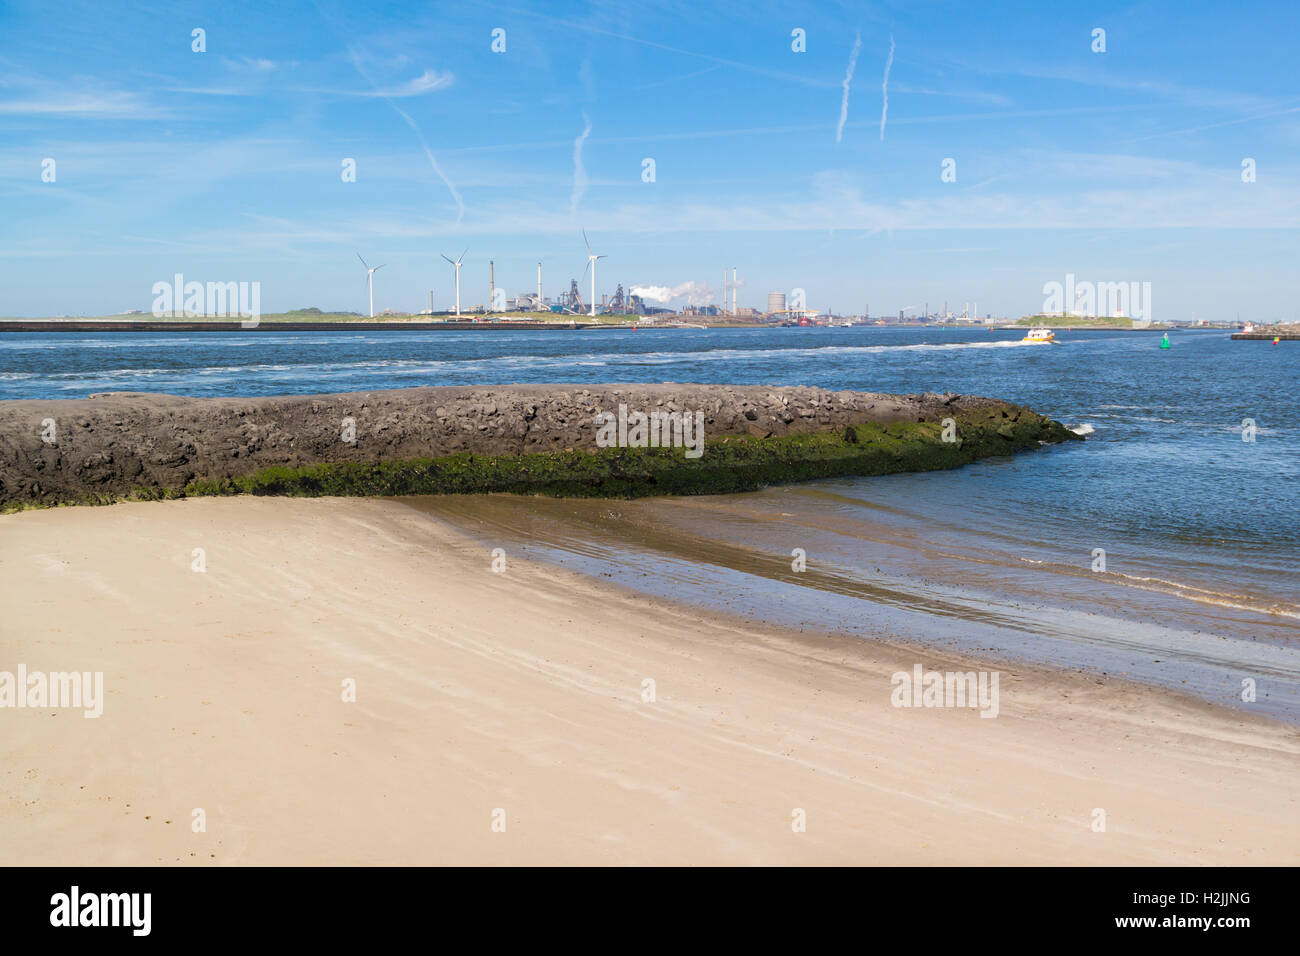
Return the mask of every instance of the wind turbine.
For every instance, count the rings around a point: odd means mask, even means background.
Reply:
[[[373,273],[384,267],[383,263],[379,266],[372,268],[362,259],[358,252],[358,257],[367,271],[367,284],[369,295],[370,317],[374,318],[373,289]]]
[[[591,270],[591,305],[590,316],[596,317],[595,294],[595,263],[600,258],[607,257],[603,255],[593,255],[584,228],[583,232],[584,242],[586,244],[588,255],[588,264],[587,268]]]
[[[462,253],[461,257],[453,261],[449,257],[442,255],[444,259],[453,265],[455,271],[456,303],[456,316],[460,317],[460,293],[459,274],[464,256],[467,252],[467,248]]]

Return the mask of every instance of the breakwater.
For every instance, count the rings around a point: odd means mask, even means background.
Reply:
[[[1061,424],[1015,404],[987,398],[949,394],[894,395],[803,387],[661,384],[657,385],[521,385],[482,387],[433,387],[320,395],[249,398],[194,398],[142,393],[111,393],[70,400],[20,400],[0,403],[0,506],[16,507],[209,493],[370,494],[506,491],[625,496],[735,491],[809,478],[955,467],[975,459],[1077,438]],[[611,428],[610,418],[630,416],[665,426],[658,442],[634,425]],[[694,434],[681,435],[684,420],[699,423]]]

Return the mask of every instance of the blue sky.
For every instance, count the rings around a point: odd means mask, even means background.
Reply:
[[[450,304],[452,271],[439,256],[469,248],[461,281],[465,307],[487,299],[489,258],[509,296],[533,288],[539,258],[548,295],[583,273],[582,227],[601,254],[599,292],[637,285],[679,288],[691,283],[717,300],[724,270],[740,270],[739,304],[763,307],[767,291],[805,288],[811,308],[875,313],[978,302],[981,313],[1018,316],[1041,309],[1046,281],[1151,281],[1155,319],[1300,319],[1294,280],[1300,221],[1300,84],[1294,67],[1300,5],[1178,2],[1069,4],[1019,3],[794,4],[784,3],[319,3],[157,3],[0,3],[0,315],[97,314],[150,306],[156,280],[260,281],[263,312],[308,306],[364,311],[365,274],[355,254],[387,267],[376,275],[376,309]],[[192,29],[206,30],[206,53],[192,52]],[[43,159],[55,159],[56,182],[41,182]],[[357,182],[342,182],[341,163],[356,160]],[[791,51],[793,29],[805,30],[807,52]],[[1256,182],[1241,182],[1245,157],[1256,161]],[[956,182],[940,181],[946,158],[956,160]],[[506,52],[491,51],[495,28],[505,29]],[[1105,29],[1106,53],[1091,50],[1096,27]],[[642,182],[644,159],[655,160],[655,182]]]

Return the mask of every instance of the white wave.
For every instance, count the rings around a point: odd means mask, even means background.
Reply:
[[[1068,426],[1069,430],[1078,435],[1083,436],[1095,433],[1095,428],[1090,424],[1085,423],[1074,426]]]
[[[1108,410],[1176,410],[1180,410],[1183,406],[1173,405],[1127,405],[1103,404],[1095,407]]]
[[[1300,619],[1300,607],[1286,602],[1263,603],[1252,596],[1201,587],[1187,583],[1152,576],[1132,575],[1112,570],[1093,572],[1098,578],[1106,578],[1117,584],[1148,592],[1161,594],[1208,605],[1266,615]],[[1069,574],[1089,574],[1079,568],[1053,561],[1044,561],[1016,555],[1017,560],[1022,563],[1057,568]]]

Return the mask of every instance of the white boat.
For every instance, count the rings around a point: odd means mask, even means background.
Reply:
[[[1044,327],[1038,327],[1030,329],[1022,340],[1022,344],[1054,344],[1054,334],[1051,329]]]

